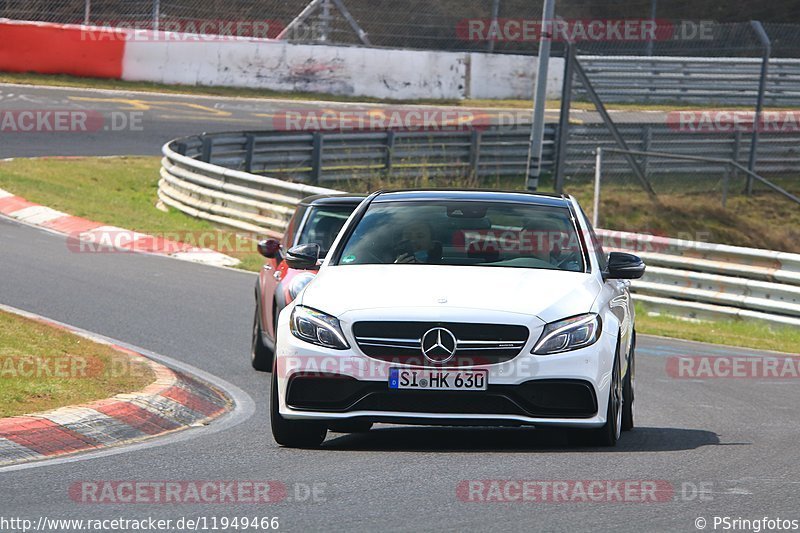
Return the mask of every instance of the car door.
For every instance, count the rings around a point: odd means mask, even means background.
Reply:
[[[288,225],[285,233],[281,241],[281,250],[274,258],[266,258],[259,273],[259,281],[261,293],[261,318],[262,329],[271,339],[275,340],[274,324],[275,298],[278,287],[288,267],[284,259],[284,252],[293,245],[299,227],[309,207],[305,205],[300,205],[296,209]]]

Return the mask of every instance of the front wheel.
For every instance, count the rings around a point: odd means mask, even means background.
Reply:
[[[635,351],[635,335],[634,338],[629,359],[628,370],[623,381],[623,387],[622,396],[623,400],[622,407],[622,431],[631,431],[634,427],[634,401]]]
[[[261,371],[269,371],[272,367],[274,354],[272,350],[264,344],[260,316],[259,307],[257,303],[253,321],[252,337],[251,342],[251,363],[254,369]]]
[[[614,364],[614,368],[612,372],[612,380],[607,411],[607,422],[603,427],[592,430],[589,436],[589,444],[601,447],[611,447],[615,446],[621,434],[623,413],[623,386],[619,369],[619,360],[617,356]]]
[[[273,363],[271,385],[270,416],[272,433],[275,440],[279,445],[294,448],[317,448],[324,440],[327,433],[327,427],[322,423],[300,420],[292,420],[282,417],[279,412],[279,406],[277,376],[277,370]]]

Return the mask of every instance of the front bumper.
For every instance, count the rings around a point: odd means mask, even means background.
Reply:
[[[406,366],[373,359],[361,353],[350,337],[350,350],[331,350],[307,343],[293,336],[288,327],[289,310],[281,314],[276,355],[279,411],[284,418],[332,421],[355,418],[377,422],[429,425],[524,425],[598,428],[605,423],[617,338],[604,331],[596,344],[586,348],[552,356],[535,356],[529,354],[538,336],[534,334],[520,354],[510,361],[476,367],[489,371],[487,391],[437,391],[388,389],[389,368]]]

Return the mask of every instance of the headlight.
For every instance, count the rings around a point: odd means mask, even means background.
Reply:
[[[308,283],[314,279],[314,274],[306,273],[302,273],[294,276],[290,282],[288,291],[290,296],[293,301],[297,296],[308,284]]]
[[[293,309],[290,320],[290,330],[295,337],[313,344],[332,349],[347,349],[349,346],[342,332],[338,319],[324,313],[298,305]]]
[[[547,324],[539,340],[531,353],[538,355],[547,355],[569,351],[589,346],[598,340],[601,330],[601,320],[598,314],[589,313]]]

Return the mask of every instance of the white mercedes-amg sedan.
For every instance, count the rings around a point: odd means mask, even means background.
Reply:
[[[579,428],[595,445],[614,446],[623,431],[633,428],[635,327],[628,280],[641,277],[646,267],[636,255],[614,252],[606,256],[585,214],[573,197],[514,192],[434,190],[378,192],[365,199],[348,219],[321,265],[318,244],[299,245],[287,251],[286,260],[293,269],[320,270],[317,276],[280,315],[272,374],[271,425],[275,441],[289,447],[314,447],[322,443],[328,430],[343,432],[367,431],[373,423],[500,426],[523,425]]]

